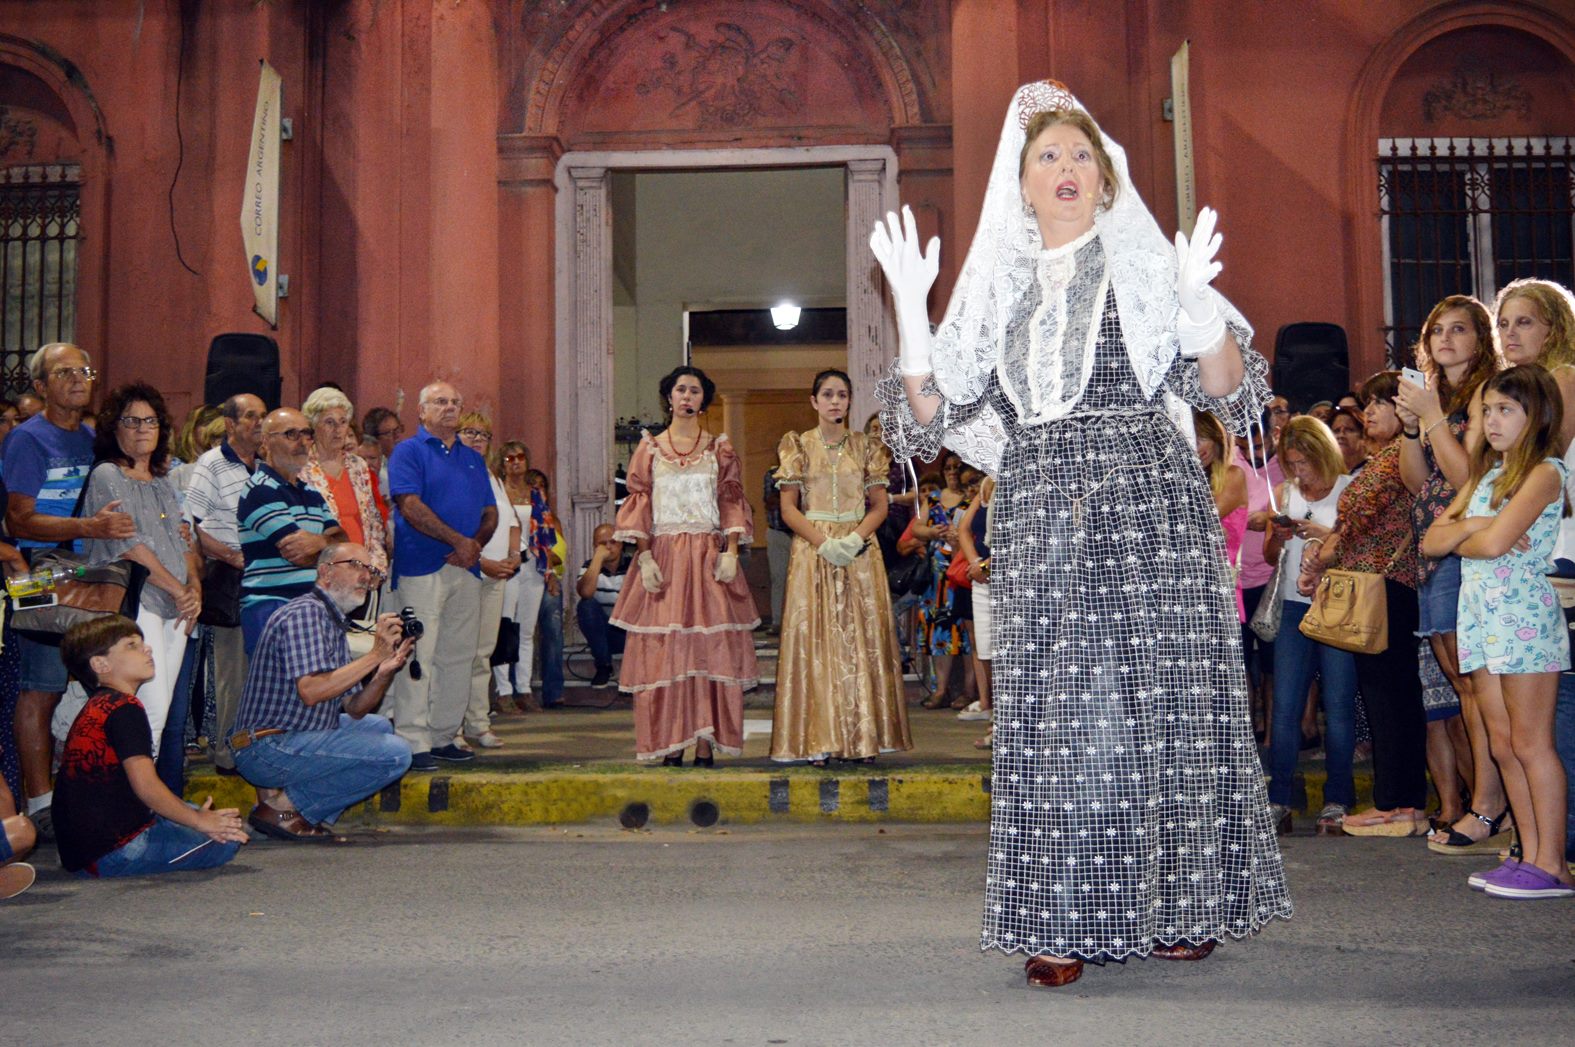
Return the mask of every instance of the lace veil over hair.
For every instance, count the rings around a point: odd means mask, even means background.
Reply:
[[[1008,110],[989,178],[978,226],[934,341],[932,361],[936,386],[951,407],[972,404],[984,394],[990,375],[1001,360],[1010,313],[1034,275],[1034,263],[1044,248],[1035,218],[1023,207],[1018,167],[1029,121],[1037,113],[1053,109],[1086,111],[1067,88],[1052,80],[1020,86]],[[1118,185],[1113,204],[1096,212],[1095,227],[1104,249],[1107,268],[1132,366],[1146,396],[1159,387],[1179,350],[1175,329],[1179,306],[1175,286],[1177,268],[1173,243],[1163,234],[1131,182],[1125,150],[1101,129],[1104,145],[1114,165]],[[1064,359],[1049,371],[1063,377],[1051,388],[1050,400],[1039,399],[1036,422],[1068,414],[1081,398],[1092,360]],[[1244,350],[1250,345],[1251,328],[1239,312],[1211,288],[1225,321]],[[1092,350],[1079,339],[1063,339],[1062,353],[1087,353]],[[1191,434],[1190,410],[1169,410],[1184,432]]]

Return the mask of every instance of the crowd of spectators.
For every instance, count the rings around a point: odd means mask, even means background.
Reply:
[[[38,840],[56,840],[66,869],[98,877],[222,864],[246,838],[242,823],[281,840],[330,840],[340,812],[398,777],[504,745],[492,722],[561,703],[565,588],[594,666],[593,687],[613,686],[626,635],[612,620],[632,559],[606,524],[574,573],[546,474],[444,381],[420,391],[418,428],[407,436],[397,412],[375,406],[357,422],[349,396],[331,384],[273,412],[249,393],[197,408],[178,426],[157,389],[141,381],[105,392],[91,416],[96,371],[80,347],[54,343],[30,359],[36,396],[0,406],[7,535],[0,558],[14,575],[38,552],[64,546],[93,564],[127,561],[133,581],[125,614],[91,619],[60,638],[6,628],[0,659],[0,898],[25,889],[33,874],[22,859]],[[1298,766],[1311,755],[1328,769],[1314,821],[1319,833],[1425,837],[1432,853],[1502,858],[1471,885],[1510,897],[1555,897],[1569,890],[1575,703],[1566,627],[1525,626],[1507,646],[1482,623],[1485,613],[1534,618],[1537,603],[1575,607],[1575,536],[1565,516],[1565,459],[1575,427],[1575,317],[1568,291],[1543,281],[1517,281],[1490,307],[1462,295],[1438,303],[1413,350],[1417,371],[1381,371],[1341,398],[1298,406],[1275,395],[1253,440],[1234,439],[1208,414],[1193,416],[1201,474],[1213,493],[1234,575],[1253,707],[1276,826],[1291,831]],[[891,463],[888,511],[872,538],[889,584],[905,672],[921,680],[925,708],[990,720],[990,479],[950,452],[914,483],[907,462]],[[1387,641],[1353,654],[1300,630],[1330,570],[1381,578]],[[184,760],[199,737],[220,773],[243,776],[259,793],[248,815],[183,802]],[[792,529],[782,520],[777,462],[762,476],[771,585],[769,629],[780,630]],[[1372,756],[1373,803],[1358,811],[1355,765]],[[1509,593],[1481,580],[1513,576],[1525,583]]]

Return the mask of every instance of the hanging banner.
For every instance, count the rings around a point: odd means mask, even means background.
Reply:
[[[1189,79],[1190,41],[1184,41],[1179,50],[1172,56],[1170,66],[1173,115],[1173,135],[1175,156],[1178,228],[1190,237],[1195,223],[1197,211]]]
[[[271,327],[277,329],[278,297],[278,221],[281,142],[280,113],[282,106],[282,86],[280,77],[265,61],[261,61],[261,76],[251,136],[241,219],[243,239],[255,301],[254,309]]]

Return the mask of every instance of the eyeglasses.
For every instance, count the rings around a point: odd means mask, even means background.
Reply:
[[[332,561],[330,565],[347,565],[360,569],[375,579],[380,579],[385,576],[383,571],[372,565],[357,559],[346,559],[338,561]]]
[[[271,437],[279,437],[291,441],[297,441],[309,439],[313,435],[313,431],[308,428],[295,428],[291,429],[279,430],[266,434]]]
[[[503,461],[508,462],[528,462],[528,456],[522,453],[512,453],[503,456]]]
[[[142,429],[156,430],[160,427],[159,419],[155,416],[138,417],[134,416],[122,416],[118,421],[119,426],[124,429],[134,431]]]
[[[330,429],[343,429],[348,427],[350,423],[346,419],[330,417],[320,417],[317,424]]]
[[[57,367],[48,372],[49,377],[68,380],[74,377],[80,377],[87,381],[93,381],[97,376],[98,372],[92,366],[84,366],[80,367]]]
[[[489,431],[472,427],[468,427],[458,430],[458,435],[464,438],[471,439],[485,439],[490,440],[491,434]]]
[[[463,398],[459,397],[453,398],[435,397],[424,402],[427,405],[442,407],[449,407],[447,406],[459,407],[463,406]]]
[[[393,428],[389,429],[384,429],[374,434],[377,438],[383,438],[402,435],[405,430],[402,424],[401,424]]]

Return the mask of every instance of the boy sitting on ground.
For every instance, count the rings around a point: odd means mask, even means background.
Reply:
[[[60,654],[69,672],[92,693],[67,735],[54,795],[54,819],[62,867],[83,876],[114,877],[217,867],[231,860],[247,838],[237,809],[213,810],[211,796],[199,810],[175,795],[159,779],[152,756],[151,728],[136,690],[155,675],[152,654],[137,624],[121,615],[108,615],[74,625],[63,638]]]

